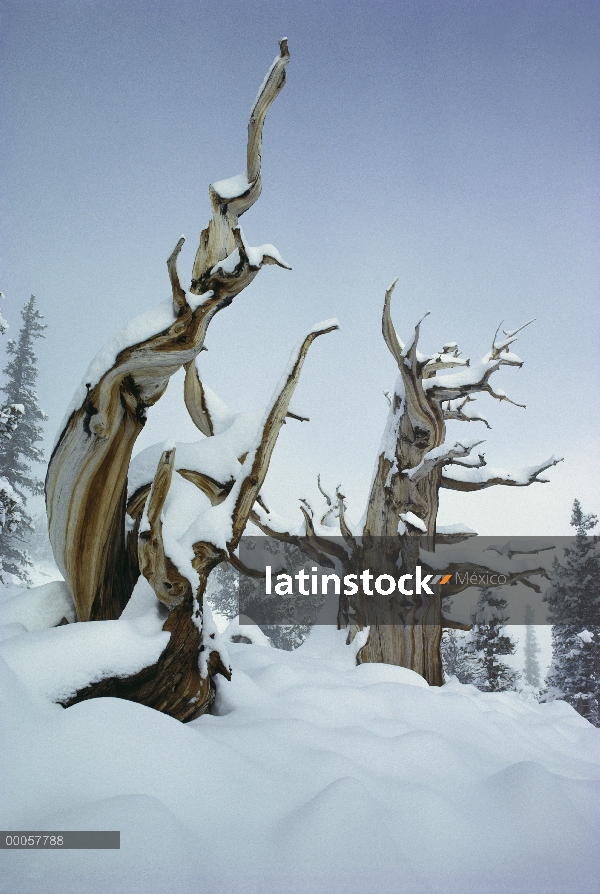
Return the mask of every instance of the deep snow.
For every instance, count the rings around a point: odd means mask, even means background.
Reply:
[[[1,894],[164,894],[272,892],[346,894],[510,892],[596,892],[600,868],[595,839],[600,810],[600,733],[563,702],[540,705],[515,693],[487,694],[454,681],[435,689],[411,671],[386,665],[355,665],[355,647],[345,645],[345,633],[319,626],[296,652],[283,652],[264,645],[227,643],[234,673],[231,683],[219,677],[215,713],[185,725],[143,706],[116,699],[91,700],[65,710],[47,701],[45,677],[60,677],[60,652],[43,641],[64,638],[69,627],[31,634],[13,628],[3,645],[23,654],[35,646],[37,673],[17,675],[0,659],[3,774],[0,826],[6,830],[120,829],[121,851],[2,851]],[[61,667],[68,678],[69,658]]]

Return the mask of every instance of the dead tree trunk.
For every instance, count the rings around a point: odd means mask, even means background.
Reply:
[[[398,366],[400,374],[392,397],[388,420],[370,493],[362,537],[361,568],[381,566],[382,543],[389,553],[383,571],[393,575],[410,574],[414,583],[421,549],[431,552],[435,550],[440,488],[478,490],[496,484],[523,486],[539,481],[539,473],[557,462],[554,458],[516,476],[507,476],[486,468],[485,456],[470,457],[471,450],[482,440],[468,439],[447,441],[445,420],[488,422],[478,415],[468,415],[464,408],[474,392],[485,392],[500,400],[509,400],[503,392],[495,392],[488,380],[501,365],[522,366],[522,361],[508,349],[519,330],[504,332],[505,338],[497,340],[497,330],[489,353],[476,365],[461,357],[456,343],[450,342],[434,355],[425,355],[417,350],[421,321],[417,324],[412,341],[405,347],[398,338],[391,319],[390,306],[394,283],[386,293],[382,323],[383,337]],[[371,620],[369,639],[360,654],[360,661],[389,663],[407,667],[419,673],[432,685],[441,685],[443,678],[440,645],[443,625],[441,586],[430,587],[434,595],[416,591],[400,600],[379,601],[375,623]],[[359,610],[365,611],[367,597],[362,590],[358,600]],[[373,604],[368,614],[373,618]]]
[[[267,535],[292,542],[318,561],[318,554],[329,556],[344,572],[356,574],[360,582],[357,596],[340,598],[338,627],[349,627],[349,637],[369,625],[369,638],[359,654],[359,661],[402,665],[422,675],[430,685],[442,685],[443,675],[440,646],[443,627],[469,627],[443,617],[441,587],[432,583],[419,591],[419,570],[424,577],[428,571],[421,551],[432,554],[437,544],[457,543],[475,533],[454,532],[447,536],[436,529],[440,488],[474,491],[496,485],[524,486],[545,480],[538,475],[560,460],[552,459],[513,475],[487,467],[483,454],[469,456],[481,439],[447,440],[446,421],[481,422],[490,427],[483,417],[465,410],[474,393],[484,392],[499,400],[509,401],[503,391],[494,391],[489,380],[501,365],[522,366],[522,361],[509,349],[520,330],[504,331],[504,339],[494,335],[491,349],[478,364],[462,358],[455,342],[446,343],[439,352],[425,356],[418,349],[421,320],[407,346],[398,339],[389,310],[395,282],[386,292],[382,323],[383,337],[400,371],[393,395],[388,395],[390,410],[376,466],[363,523],[353,530],[345,518],[345,499],[338,489],[334,499],[319,486],[327,501],[327,510],[320,520],[305,499],[301,508],[305,520],[302,535],[290,533],[298,528],[292,524],[284,534],[279,518],[273,525],[267,512],[257,506],[252,519]],[[413,583],[388,595],[368,590],[360,576],[367,571],[399,581],[403,574]],[[530,575],[547,575],[543,566],[535,567],[535,563],[524,572],[506,572],[507,582],[520,580],[539,591]],[[458,570],[481,573],[492,570],[481,559],[481,564],[461,564]],[[443,589],[450,596],[469,586],[453,583]],[[456,569],[450,565],[445,571],[453,573]]]
[[[211,497],[212,506],[204,514],[219,513],[198,526],[198,537],[183,545],[167,545],[163,537],[162,513],[175,469],[175,446],[166,444],[152,481],[126,505],[128,469],[134,444],[144,424],[146,411],[162,396],[173,373],[186,365],[185,400],[193,420],[205,436],[214,432],[195,364],[211,319],[251,282],[264,264],[286,265],[271,244],[252,249],[245,244],[237,219],[259,198],[262,126],[268,108],[284,85],[289,52],[284,38],[253,108],[248,128],[246,172],[210,186],[213,217],[201,235],[189,292],[181,288],[175,264],[184,239],[180,240],[168,262],[173,297],[172,306],[162,306],[129,325],[102,353],[90,368],[84,390],[77,394],[50,461],[46,483],[49,532],[56,561],[71,589],[79,622],[118,619],[129,599],[141,570],[167,614],[163,629],[170,633],[169,643],[157,663],[127,678],[105,678],[79,691],[66,705],[93,697],[109,695],[132,699],[186,721],[204,712],[212,699],[211,678],[217,671],[229,677],[229,670],[215,643],[215,633],[203,625],[204,593],[210,571],[235,549],[263,483],[275,443],[310,343],[319,335],[338,327],[334,322],[315,327],[297,348],[256,443],[248,445],[231,480],[218,483],[200,470],[191,470],[189,479]],[[126,508],[134,522],[125,540]]]

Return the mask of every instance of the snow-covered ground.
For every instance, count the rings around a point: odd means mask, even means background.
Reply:
[[[411,671],[386,665],[355,665],[355,647],[345,645],[345,633],[319,626],[296,652],[283,652],[265,645],[228,643],[233,672],[231,683],[219,677],[215,712],[185,725],[143,706],[117,699],[96,699],[65,709],[49,703],[46,677],[56,676],[61,653],[51,641],[72,639],[78,625],[31,633],[11,618],[0,663],[2,741],[1,826],[4,830],[121,830],[121,850],[1,851],[0,893],[9,894],[190,894],[198,892],[285,894],[401,894],[589,892],[598,892],[600,858],[595,844],[600,810],[600,733],[562,701],[542,706],[515,693],[487,694],[454,681],[435,689]],[[14,658],[35,654],[36,674]]]

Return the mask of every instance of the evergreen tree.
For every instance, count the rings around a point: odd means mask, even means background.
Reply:
[[[454,629],[444,629],[442,639],[441,650],[445,676],[455,676],[462,684],[474,683],[478,680],[480,669],[479,661],[469,647],[468,638],[463,634]]]
[[[553,623],[552,634],[553,659],[547,678],[546,699],[562,698],[596,726],[600,726],[600,627],[599,621],[600,598],[599,582],[600,576],[600,562],[599,537],[589,534],[597,524],[597,516],[590,514],[583,514],[579,500],[574,500],[571,522],[577,532],[572,545],[565,549],[562,564],[555,559],[553,570],[553,583],[544,596],[550,607],[550,619]]]
[[[261,587],[257,584],[257,617],[262,618],[265,613],[274,620],[280,619],[280,623],[265,624],[261,622],[257,625],[268,638],[274,647],[289,651],[296,648],[303,643],[311,629],[311,623],[285,623],[290,611],[279,596],[274,596],[266,611],[265,598]],[[214,569],[210,576],[206,596],[209,606],[214,610],[230,620],[240,614],[239,574],[228,563],[223,563]],[[306,610],[307,620],[315,620],[312,616],[316,615],[314,597],[308,597],[301,606]],[[253,617],[253,602],[246,592],[243,601],[242,613]],[[321,599],[316,600],[320,606]],[[291,552],[286,545],[287,553]],[[246,584],[252,583],[246,580]]]
[[[540,651],[536,636],[535,629],[533,625],[534,617],[534,612],[530,605],[527,605],[525,612],[526,630],[525,637],[525,657],[524,676],[526,684],[538,690],[541,684],[541,674],[539,662],[537,656]]]
[[[513,654],[517,647],[503,631],[506,621],[507,602],[498,590],[487,587],[480,588],[480,594],[475,612],[473,628],[470,635],[470,649],[478,657],[479,668],[475,684],[483,691],[504,691],[514,689],[520,674],[500,660],[500,656]]]
[[[34,340],[43,336],[46,325],[40,322],[43,318],[37,309],[33,294],[21,311],[23,322],[17,341],[8,341],[7,352],[11,359],[4,370],[7,380],[2,389],[6,397],[8,406],[14,408],[14,413],[19,413],[18,424],[10,432],[10,437],[0,438],[0,475],[7,486],[18,501],[13,511],[10,524],[5,524],[0,534],[0,558],[4,575],[9,574],[28,582],[27,567],[31,564],[23,546],[31,526],[31,520],[24,507],[27,492],[36,495],[43,493],[43,482],[32,474],[30,463],[43,461],[43,454],[37,445],[43,436],[41,422],[48,418],[38,406],[35,388],[38,373],[36,356],[33,349]]]

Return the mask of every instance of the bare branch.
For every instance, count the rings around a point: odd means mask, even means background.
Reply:
[[[500,357],[502,352],[508,353],[508,346],[516,340],[517,333],[521,331],[533,322],[535,322],[535,318],[533,318],[515,330],[509,331],[503,330],[506,339],[496,343],[496,338],[502,325],[503,321],[498,326],[492,341],[492,349],[490,356],[494,359]],[[518,363],[511,363],[505,359],[503,362],[507,362],[511,365],[521,365]]]
[[[460,366],[467,367],[471,364],[469,359],[460,357],[457,344],[453,341],[444,345],[441,352],[432,356],[425,364],[424,369],[424,378],[429,378],[435,374],[438,370],[451,368]]]
[[[227,561],[234,567],[236,571],[254,579],[265,579],[265,573],[245,565],[235,553],[229,553]]]
[[[147,501],[138,538],[138,553],[140,569],[151,585],[159,600],[171,610],[191,596],[191,586],[188,580],[180,574],[166,554],[163,541],[161,515],[171,482],[175,459],[175,450],[174,446],[163,451],[155,475]]]
[[[231,552],[237,545],[247,522],[252,508],[263,484],[275,444],[281,427],[284,423],[290,400],[296,387],[305,358],[310,346],[316,338],[340,328],[337,321],[328,321],[315,327],[306,337],[295,351],[287,374],[279,391],[276,395],[263,426],[261,440],[258,446],[246,460],[241,473],[239,484],[235,489],[235,504],[231,513],[233,538],[229,546]]]
[[[192,274],[192,291],[199,292],[206,291],[205,281],[211,270],[220,262],[232,254],[236,248],[234,233],[239,217],[248,210],[260,195],[262,186],[260,174],[262,131],[266,113],[285,83],[285,69],[289,61],[287,42],[285,38],[280,41],[280,53],[271,66],[252,109],[248,129],[246,173],[212,184],[209,190],[214,215],[208,227],[202,232]]]
[[[333,502],[329,494],[322,488],[320,474],[318,474],[317,478],[318,488],[321,493],[325,498],[328,506],[330,509],[333,505]]]
[[[385,296],[382,321],[382,331],[384,340],[398,365],[400,367],[403,362],[403,355],[404,345],[398,337],[395,330],[391,317],[390,307],[391,303],[391,298],[398,279],[397,277],[387,290]]]
[[[185,241],[183,235],[179,240],[167,262],[168,271],[172,288],[174,308],[175,316],[180,316],[184,311],[187,306],[186,294],[179,281],[176,264],[178,256]]]
[[[313,554],[320,556],[319,562],[326,567],[331,566],[331,561],[328,557],[330,556],[343,564],[347,562],[348,558],[346,551],[341,545],[316,534],[312,520],[302,505],[301,510],[305,518],[306,538],[302,546],[303,551],[308,551],[307,546],[313,550]]]
[[[353,554],[357,553],[358,547],[353,534],[347,524],[345,519],[344,504],[345,496],[340,492],[339,485],[336,492],[338,500],[339,523],[341,532],[344,539],[351,549]]]
[[[500,401],[505,401],[511,404],[520,408],[526,408],[526,405],[518,403],[510,399],[505,393],[502,389],[494,390],[492,386],[487,382],[482,388],[481,390],[488,393],[494,398]]]
[[[416,467],[404,471],[404,473],[414,484],[428,477],[433,469],[453,463],[460,464],[458,458],[468,456],[473,448],[483,442],[480,440],[473,440],[464,442],[456,441],[450,444],[445,443],[431,450],[427,453]],[[479,465],[486,465],[480,456]],[[470,468],[477,467],[477,464],[470,464]]]
[[[484,423],[489,430],[491,427],[486,419],[482,416],[478,414],[474,414],[470,415],[464,412],[463,409],[467,403],[473,402],[476,400],[467,394],[464,398],[452,401],[448,401],[447,405],[443,410],[443,416],[445,420],[468,421],[466,422],[480,421]]]
[[[201,382],[195,359],[186,364],[186,373],[184,383],[184,401],[189,414],[196,427],[207,437],[213,436],[214,432],[212,420],[206,402],[204,389]]]
[[[269,107],[285,83],[285,70],[290,58],[290,53],[287,42],[287,38],[282,37],[279,43],[279,55],[275,59],[263,83],[250,114],[250,120],[248,124],[248,146],[246,158],[246,169],[248,180],[251,184],[256,182],[260,176],[261,148],[263,123]],[[245,207],[237,212],[239,217],[247,209]]]
[[[285,417],[293,419],[303,422],[305,421],[309,421],[311,420],[307,417],[302,416],[288,410]]]

